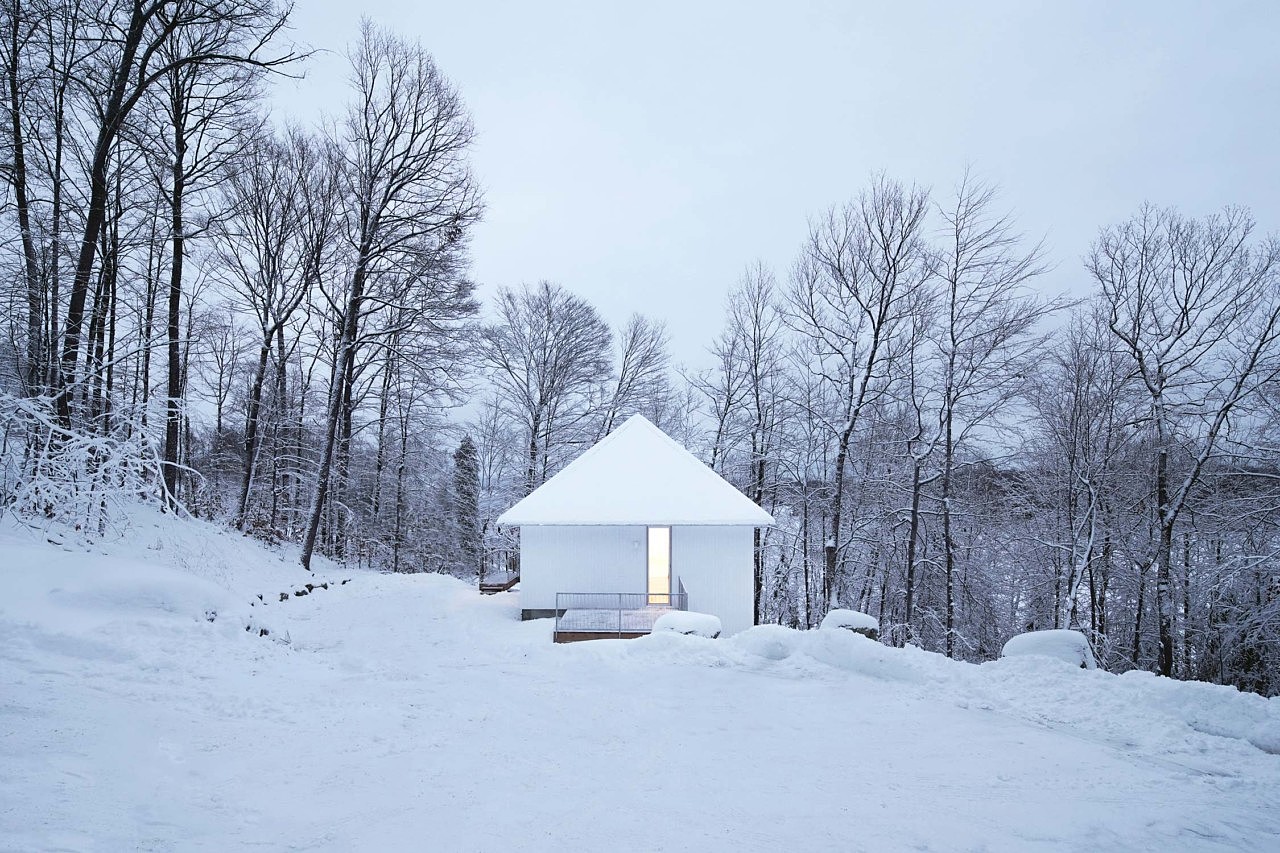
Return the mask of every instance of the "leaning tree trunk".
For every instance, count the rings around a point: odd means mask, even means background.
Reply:
[[[317,477],[317,481],[302,548],[301,564],[309,572],[332,474],[335,447],[340,423],[347,403],[345,399],[347,388],[346,380],[354,354],[366,275],[365,268],[369,248],[364,245],[352,279],[352,285],[342,321],[342,328],[336,353],[338,361],[334,370],[325,435]]]
[[[122,33],[122,54],[112,73],[110,88],[99,115],[98,130],[90,162],[88,196],[84,226],[70,294],[62,347],[53,384],[56,390],[55,405],[59,421],[64,428],[71,427],[72,398],[79,358],[86,300],[96,258],[98,235],[105,219],[108,191],[107,174],[111,150],[120,126],[129,108],[125,104],[125,93],[142,39],[146,22],[140,5],[135,5],[128,28]]]

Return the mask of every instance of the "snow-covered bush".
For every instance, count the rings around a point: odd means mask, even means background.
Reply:
[[[52,398],[20,398],[0,393],[0,505],[21,516],[65,523],[84,534],[101,533],[124,517],[125,511],[139,501],[158,502],[162,488],[160,462],[145,430],[123,428],[106,435],[66,428],[58,421]]]
[[[874,640],[878,638],[879,625],[878,620],[868,614],[850,609],[833,609],[825,615],[820,625],[820,630],[848,630],[862,635]]]
[[[1096,669],[1097,665],[1092,649],[1087,639],[1081,632],[1064,629],[1051,629],[1020,634],[1010,639],[1003,647],[1000,657],[1012,657],[1034,655],[1054,658],[1084,669]]]
[[[671,632],[687,635],[693,635],[714,639],[720,636],[722,628],[721,620],[712,614],[684,611],[671,611],[661,616],[653,623],[653,633]]]

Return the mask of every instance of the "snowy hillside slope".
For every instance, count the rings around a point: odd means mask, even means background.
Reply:
[[[1280,850],[1280,702],[1215,686],[1082,670],[1048,658],[1020,657],[974,667],[914,649],[894,650],[845,631],[798,632],[765,625],[723,641],[666,633],[641,640],[552,645],[547,622],[520,623],[515,595],[481,597],[459,581],[432,575],[396,576],[327,568],[311,580],[284,554],[209,526],[141,513],[125,537],[89,552],[10,526],[0,532],[0,850],[446,849],[451,850],[1063,850]],[[267,595],[303,583],[350,578],[351,583],[280,602]],[[244,628],[255,618],[273,630],[266,638]]]

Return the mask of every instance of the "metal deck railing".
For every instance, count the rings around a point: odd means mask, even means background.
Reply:
[[[669,593],[557,593],[554,639],[559,640],[563,635],[580,634],[623,636],[650,633],[657,617],[673,610],[687,610],[687,595],[682,584],[677,583],[677,592]]]

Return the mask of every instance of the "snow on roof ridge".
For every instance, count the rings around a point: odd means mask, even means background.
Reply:
[[[633,415],[605,436],[597,441],[568,463],[558,472],[542,484],[544,485],[556,477],[574,467],[581,461],[595,454],[597,450],[608,445],[634,422],[638,419],[651,427],[665,438],[669,437],[639,413]],[[535,491],[541,488],[541,484]]]
[[[638,412],[582,453],[547,481],[499,516],[498,523],[512,526],[544,524],[682,524],[767,525],[773,523],[773,518],[682,445]],[[599,494],[591,474],[591,461],[632,433],[643,443],[655,437],[670,452],[675,463],[673,489],[656,499],[652,490],[634,492],[631,500],[601,501],[572,491],[574,485]],[[615,454],[603,465],[606,472],[633,476],[636,482],[653,484],[644,475],[651,471],[628,471],[628,460]],[[703,486],[720,496],[720,500],[707,500]],[[620,470],[608,472],[609,466]]]
[[[717,485],[727,485],[731,488],[745,500],[751,501],[682,444],[671,437],[641,414],[637,413],[627,419],[619,430],[637,420],[650,427],[654,433],[673,448],[696,462],[700,471],[714,479]]]

